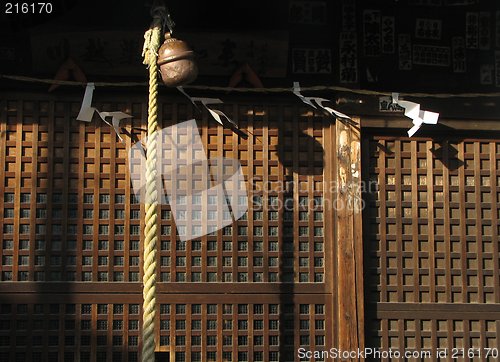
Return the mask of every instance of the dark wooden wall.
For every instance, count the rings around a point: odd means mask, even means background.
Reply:
[[[255,103],[224,104],[224,111],[239,123],[245,137],[217,125],[206,113],[196,115],[207,156],[235,158],[241,162],[249,193],[249,209],[244,218],[214,234],[184,243],[177,238],[175,224],[168,205],[162,205],[158,265],[158,310],[156,330],[157,351],[169,354],[171,361],[274,361],[294,361],[299,346],[315,350],[331,348],[341,343],[353,347],[362,341],[362,314],[356,305],[356,297],[338,284],[339,270],[344,286],[363,276],[346,274],[338,262],[362,271],[359,255],[351,255],[344,263],[336,248],[352,249],[353,238],[346,234],[337,242],[337,222],[331,205],[337,192],[332,181],[336,179],[336,124],[329,118],[316,115],[307,108],[287,103],[262,100]],[[0,210],[1,274],[0,311],[0,355],[2,360],[26,360],[135,361],[140,351],[143,205],[132,197],[126,154],[133,141],[127,135],[121,144],[111,128],[96,117],[90,125],[75,120],[80,104],[79,97],[46,98],[27,94],[4,95],[1,105],[0,173],[1,187]],[[141,98],[119,96],[94,105],[100,110],[130,112],[134,119],[124,126],[139,138],[144,137],[146,105]],[[159,112],[163,127],[194,117],[194,108],[184,101],[161,99]],[[337,328],[353,330],[348,341]],[[287,191],[280,189],[286,181],[296,185]],[[276,205],[289,201],[288,211]],[[358,280],[356,293],[362,293],[362,283]]]
[[[366,344],[384,350],[392,349],[430,350],[433,354],[432,360],[438,360],[435,351],[447,349],[449,359],[453,348],[465,348],[464,361],[495,361],[495,355],[486,356],[488,348],[498,348],[500,339],[500,283],[499,279],[500,189],[500,144],[498,138],[486,133],[476,136],[440,135],[409,138],[389,135],[381,130],[366,130],[363,139],[363,179],[378,183],[378,189],[365,194],[367,205],[364,215],[365,281],[366,303]],[[462,359],[462,351],[457,349],[458,359]]]

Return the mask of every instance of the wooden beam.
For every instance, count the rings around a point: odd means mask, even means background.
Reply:
[[[364,274],[363,265],[364,261],[363,254],[363,225],[362,216],[364,205],[362,197],[361,172],[361,131],[359,118],[353,118],[356,126],[351,126],[351,174],[352,178],[351,181],[353,197],[353,236],[356,277],[356,299],[358,335],[358,347],[364,348]]]
[[[497,120],[477,119],[473,120],[469,119],[445,119],[441,116],[437,125],[424,125],[415,136],[417,137],[423,133],[431,133],[451,131],[489,131],[500,132],[500,122]],[[361,128],[368,128],[401,129],[406,130],[412,128],[412,122],[409,118],[398,116],[386,116],[386,117],[374,115],[375,116],[363,116],[361,122]]]
[[[363,309],[363,287],[362,222],[361,175],[360,138],[359,118],[352,123],[336,120],[336,198],[333,206],[336,212],[337,245],[336,249],[337,261],[337,270],[338,340],[338,349],[352,351],[363,347],[364,342]]]

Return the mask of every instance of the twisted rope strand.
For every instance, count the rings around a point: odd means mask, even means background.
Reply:
[[[157,60],[157,52],[160,45],[161,27],[157,18],[155,18],[154,26],[146,32],[143,52],[144,63],[148,65],[149,75],[148,125],[148,131],[146,157],[146,193],[145,208],[146,212],[145,219],[143,266],[143,318],[142,341],[142,353],[141,357],[143,362],[155,362],[155,334],[156,296],[156,266],[158,217],[157,212],[158,203],[157,178],[157,122],[158,84],[157,75],[158,71]]]

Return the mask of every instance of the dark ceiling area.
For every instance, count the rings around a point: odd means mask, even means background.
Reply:
[[[20,16],[13,16],[3,15],[2,28],[9,31],[18,32],[41,26],[53,27],[60,26],[76,29],[80,27],[91,28],[100,28],[121,29],[125,28],[142,29],[148,26],[151,21],[150,13],[152,6],[151,1],[124,0],[99,1],[95,0],[53,0],[53,11],[50,15],[38,14],[24,14]],[[176,0],[165,2],[178,28],[183,29],[206,29],[241,30],[287,28],[287,12],[288,0],[265,1],[261,0],[253,1],[217,1],[211,2],[188,0]]]
[[[309,85],[340,85],[353,88],[408,91],[493,92],[500,86],[500,7],[496,0],[326,0],[218,1],[171,0],[166,3],[176,24],[175,35],[190,42],[200,58],[200,82],[227,86],[229,77],[241,64],[248,63],[266,86],[287,85],[296,80]],[[67,56],[72,56],[82,67],[90,79],[144,79],[141,61],[142,35],[151,22],[151,1],[124,0],[117,1],[54,0],[52,14],[1,14],[0,65],[3,74],[17,74],[51,77]],[[104,55],[100,59],[95,56],[99,48]],[[110,72],[106,72],[106,66],[112,65]]]

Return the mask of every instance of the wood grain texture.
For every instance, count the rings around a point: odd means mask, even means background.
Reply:
[[[337,238],[336,258],[337,262],[338,328],[338,341],[340,349],[350,351],[362,348],[364,330],[363,321],[362,252],[362,225],[361,221],[362,215],[360,182],[361,170],[361,148],[359,130],[352,125],[337,120],[336,125],[336,197],[335,201]],[[355,123],[359,124],[359,119]]]

